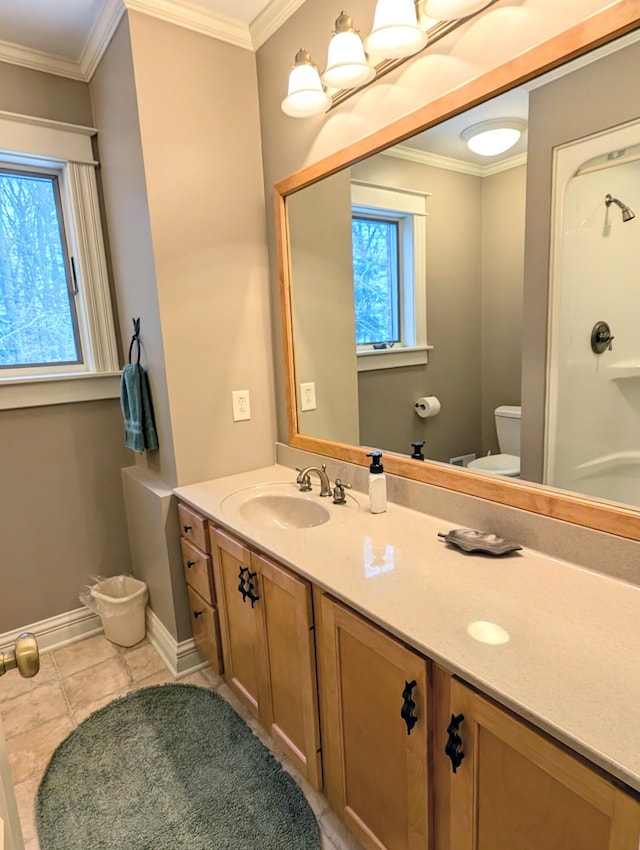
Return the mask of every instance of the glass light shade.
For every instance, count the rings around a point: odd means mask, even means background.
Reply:
[[[494,156],[505,152],[517,143],[526,127],[526,122],[521,119],[494,119],[471,126],[461,133],[461,137],[467,144],[470,150],[481,156]]]
[[[322,76],[322,80],[326,86],[333,88],[346,89],[363,85],[371,81],[375,76],[375,71],[367,62],[361,38],[356,31],[342,31],[334,34],[329,44],[327,63],[327,67]]]
[[[424,11],[425,15],[438,20],[454,20],[472,15],[489,5],[493,0],[425,0]]]
[[[366,50],[371,55],[382,58],[402,58],[410,56],[422,49],[427,44],[427,33],[418,25],[416,8],[414,0],[378,0],[375,12],[373,29],[365,41]]]
[[[287,97],[282,101],[281,108],[284,113],[291,117],[309,117],[326,112],[331,102],[330,98],[323,88],[317,68],[310,60],[309,54],[302,50],[296,55],[296,62],[289,75],[288,92]]]

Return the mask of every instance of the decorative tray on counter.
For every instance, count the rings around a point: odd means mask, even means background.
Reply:
[[[442,538],[447,542],[467,552],[478,551],[496,556],[507,554],[522,549],[520,545],[514,542],[503,539],[494,534],[470,529],[461,528],[452,530],[447,533],[437,533]]]

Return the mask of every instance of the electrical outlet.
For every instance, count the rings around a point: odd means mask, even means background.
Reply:
[[[300,383],[301,403],[301,410],[306,411],[315,410],[317,406],[316,401],[315,382]]]
[[[233,411],[233,421],[242,421],[251,419],[250,401],[249,390],[239,390],[237,391],[232,391]]]

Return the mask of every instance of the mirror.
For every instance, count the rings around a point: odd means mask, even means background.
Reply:
[[[619,81],[631,78],[640,57],[640,48],[632,36],[562,69],[464,111],[464,90],[457,92],[458,103],[430,105],[400,127],[401,142],[388,148],[394,128],[386,128],[356,162],[346,152],[281,184],[285,332],[288,340],[291,444],[363,463],[368,446],[405,456],[386,456],[389,471],[638,539],[637,515],[630,509],[566,495],[566,491],[636,507],[640,504],[639,450],[633,420],[640,412],[640,394],[633,377],[640,364],[640,345],[629,317],[634,300],[632,248],[638,237],[623,207],[640,209],[640,172],[632,148],[640,143],[640,126],[628,127],[640,114],[640,97]],[[485,159],[468,151],[460,135],[466,128],[495,117],[528,119],[528,133],[506,154]],[[513,428],[518,407],[521,450],[498,445],[496,422]],[[615,341],[596,354],[590,344],[593,330],[599,320],[609,321]],[[505,66],[484,79],[487,95],[499,76],[517,83],[513,67]],[[354,268],[356,281],[369,274],[375,282],[354,300]],[[576,44],[574,33],[558,41],[556,65],[566,58],[566,44]],[[426,462],[409,459],[413,444],[423,441]],[[549,43],[531,54],[532,75],[540,55],[549,56]],[[397,274],[389,274],[387,256],[400,257]],[[611,36],[611,21],[601,12],[599,26]],[[423,419],[415,402],[436,413]],[[389,293],[398,291],[398,307],[389,304]],[[424,291],[418,289],[419,267],[424,271]],[[377,311],[382,317],[372,329],[370,318]],[[486,462],[463,466],[491,452]],[[363,344],[356,348],[355,327]],[[426,315],[426,330],[416,317]]]

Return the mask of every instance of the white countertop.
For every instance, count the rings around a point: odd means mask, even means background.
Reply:
[[[349,508],[350,518],[302,530],[261,527],[244,521],[237,511],[220,508],[224,497],[236,490],[270,482],[294,482],[296,472],[283,466],[273,466],[175,489],[177,496],[327,591],[581,754],[640,792],[640,588],[526,549],[503,557],[464,553],[444,543],[436,534],[451,530],[446,522],[389,502],[386,513],[371,515],[366,494],[349,491],[361,509]],[[509,640],[499,646],[476,641],[466,632],[469,625],[480,620],[496,624],[508,632]],[[345,509],[317,496],[325,508],[337,512]]]

